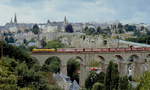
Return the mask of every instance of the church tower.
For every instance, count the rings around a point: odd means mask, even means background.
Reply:
[[[15,12],[14,23],[17,24],[17,17]]]
[[[64,21],[64,25],[67,25],[68,23],[66,16],[65,15]]]

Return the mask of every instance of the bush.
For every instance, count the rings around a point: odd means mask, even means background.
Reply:
[[[104,90],[104,85],[98,82],[94,84],[92,90]]]

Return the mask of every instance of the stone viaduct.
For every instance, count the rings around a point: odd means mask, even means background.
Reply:
[[[74,52],[68,53],[63,52],[43,53],[32,53],[32,56],[38,59],[40,63],[40,64],[44,64],[45,60],[50,57],[55,56],[59,57],[61,61],[61,71],[63,74],[67,74],[67,62],[72,58],[80,59],[80,86],[83,87],[85,82],[86,77],[87,78],[89,70],[89,64],[94,60],[100,61],[98,62],[102,64],[101,65],[102,71],[106,71],[106,69],[110,61],[112,61],[118,64],[118,68],[121,75],[127,75],[131,74],[133,76],[138,76],[142,74],[144,72],[150,69],[149,62],[150,64],[150,51],[130,51],[126,52],[82,52],[78,53]]]

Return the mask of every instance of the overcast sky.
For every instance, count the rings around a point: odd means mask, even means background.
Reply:
[[[71,23],[72,22],[98,22],[113,21],[118,20],[124,23],[150,23],[150,0],[0,0],[0,25],[4,25],[6,22],[10,21],[11,17],[15,16],[14,15],[14,13],[16,13],[18,18],[18,22],[22,22],[26,23],[33,22],[33,23],[37,22],[37,23],[41,22],[46,22],[48,18],[51,21],[62,21],[65,15]]]

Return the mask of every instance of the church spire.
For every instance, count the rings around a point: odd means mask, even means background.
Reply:
[[[17,17],[15,12],[14,23],[17,24]]]
[[[69,23],[68,22],[66,16],[64,18],[64,23],[65,25]]]

